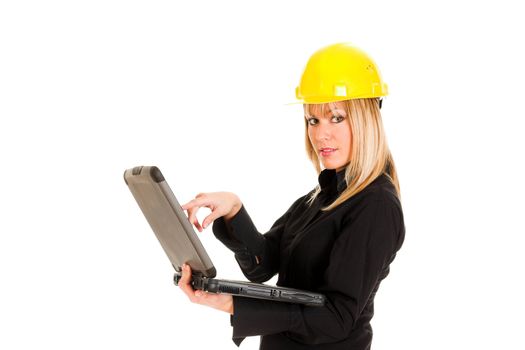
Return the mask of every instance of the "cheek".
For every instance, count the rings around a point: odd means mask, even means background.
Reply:
[[[338,137],[340,144],[345,150],[349,151],[349,150],[351,146],[351,137],[352,137],[349,125],[344,125],[339,129],[338,130]]]

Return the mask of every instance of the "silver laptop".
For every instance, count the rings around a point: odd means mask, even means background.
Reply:
[[[307,291],[249,282],[216,279],[216,270],[201,242],[175,196],[165,180],[160,170],[154,166],[138,166],[124,171],[124,179],[164,250],[176,272],[174,276],[174,281],[177,285],[181,275],[181,266],[185,263],[189,264],[192,270],[192,288],[214,293],[224,293],[239,296],[303,304],[314,306],[323,306],[326,299],[324,295]]]

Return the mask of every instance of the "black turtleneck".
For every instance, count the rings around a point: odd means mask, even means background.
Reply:
[[[231,319],[234,341],[238,346],[245,336],[261,335],[261,349],[369,349],[372,338],[370,320],[373,315],[373,300],[381,280],[388,275],[389,267],[404,239],[404,226],[402,209],[393,186],[386,175],[381,175],[363,190],[330,211],[319,210],[335,200],[346,189],[345,172],[326,169],[319,174],[318,180],[321,191],[310,206],[307,202],[313,190],[293,203],[291,207],[278,219],[267,233],[262,234],[258,232],[244,206],[227,224],[222,217],[214,221],[213,230],[216,237],[235,253],[235,257],[246,277],[253,282],[264,282],[278,273],[278,285],[322,293],[328,298],[324,307],[317,307],[240,297],[234,296],[234,314]]]

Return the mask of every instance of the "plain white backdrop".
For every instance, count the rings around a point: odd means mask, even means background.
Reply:
[[[190,303],[172,282],[172,268],[123,181],[123,170],[138,165],[158,165],[183,203],[202,191],[233,191],[240,196],[260,231],[265,232],[295,199],[312,189],[318,179],[304,152],[302,106],[289,104],[309,54],[325,45],[348,40],[373,56],[391,90],[382,107],[384,123],[400,176],[407,237],[376,297],[373,349],[525,349],[522,332],[525,309],[523,279],[523,197],[523,93],[524,87],[523,19],[517,2],[425,1],[269,1],[254,3],[243,1],[2,1],[0,5],[0,349],[152,349],[207,348],[234,349],[228,314]],[[216,240],[209,229],[200,235],[222,278],[244,278],[230,252]],[[247,339],[240,349],[258,349],[258,337]]]

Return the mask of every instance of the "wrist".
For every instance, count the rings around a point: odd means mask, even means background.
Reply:
[[[242,206],[242,202],[238,199],[233,206],[232,210],[230,210],[230,212],[223,217],[227,220],[228,220],[234,217],[240,210]]]

